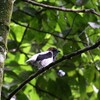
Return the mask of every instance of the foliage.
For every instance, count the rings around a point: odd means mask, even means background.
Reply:
[[[46,51],[48,47],[53,46],[57,48],[61,51],[57,58],[58,60],[61,56],[66,55],[83,48],[93,45],[96,41],[100,40],[100,17],[93,13],[77,12],[69,12],[61,11],[54,9],[49,9],[39,6],[33,5],[27,2],[25,2],[21,0],[17,0],[15,3],[14,8],[12,19],[12,21],[10,25],[10,31],[8,39],[8,50],[7,59],[5,63],[5,67],[4,82],[2,94],[2,100],[5,100],[10,93],[15,89],[19,86],[18,85],[28,78],[28,76],[37,71],[37,69],[27,64],[25,61],[34,54],[42,51]],[[59,63],[59,64],[55,65],[55,68],[52,69],[37,77],[24,86],[24,88],[19,91],[15,96],[18,100],[20,100],[24,98],[23,100],[100,100],[100,49],[99,47],[94,50],[89,51],[81,54],[72,58]],[[93,9],[92,8],[96,10],[96,12],[100,12],[100,1],[96,0],[89,0],[84,4],[79,6],[77,5],[75,0],[36,0],[37,2],[53,6],[69,8],[73,10],[89,9]],[[64,77],[59,77],[57,74],[57,70],[58,70],[61,69],[67,73]]]

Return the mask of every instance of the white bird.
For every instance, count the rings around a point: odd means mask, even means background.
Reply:
[[[38,69],[40,69],[47,66],[51,63],[54,62],[59,51],[59,50],[53,47],[49,48],[48,50],[44,52],[38,53],[34,55],[29,59],[25,62],[27,62],[31,64],[32,65],[34,65],[38,67]]]

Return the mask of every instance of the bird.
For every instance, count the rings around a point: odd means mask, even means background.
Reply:
[[[56,60],[56,57],[59,52],[60,52],[57,48],[53,47],[51,47],[46,50],[48,51],[41,52],[34,55],[25,62],[29,63],[34,66],[37,66],[38,69],[42,69],[42,68],[47,66]]]

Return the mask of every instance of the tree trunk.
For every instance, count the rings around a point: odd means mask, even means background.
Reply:
[[[0,0],[0,100],[1,100],[1,93],[3,81],[3,76],[4,62],[6,57],[7,49],[7,37],[9,30],[9,26],[12,13],[13,5],[14,1],[12,0]]]

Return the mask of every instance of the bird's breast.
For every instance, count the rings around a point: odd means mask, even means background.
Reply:
[[[53,57],[50,57],[52,58],[45,59],[41,61],[41,65],[44,67],[48,66],[49,64],[53,62]]]

